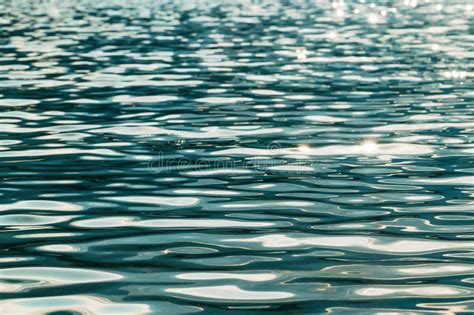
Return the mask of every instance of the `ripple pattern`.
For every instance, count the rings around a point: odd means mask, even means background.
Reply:
[[[161,1],[113,0],[41,1],[15,0],[0,2],[0,232],[0,314],[268,314],[474,314],[474,71],[473,3],[463,0],[346,1],[312,0]]]

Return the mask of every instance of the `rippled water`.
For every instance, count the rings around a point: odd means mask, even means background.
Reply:
[[[0,1],[0,139],[1,197],[0,314],[221,314],[259,314],[284,312],[294,314],[417,314],[474,313],[474,175],[473,8],[469,1],[334,1],[83,1],[7,1]]]

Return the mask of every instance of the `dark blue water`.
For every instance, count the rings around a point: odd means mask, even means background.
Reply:
[[[0,314],[269,314],[471,314],[474,310],[474,100],[473,83],[474,45],[473,2],[465,1],[237,1],[42,1],[0,0]]]

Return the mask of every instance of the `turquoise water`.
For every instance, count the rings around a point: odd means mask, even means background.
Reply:
[[[0,0],[0,314],[268,314],[449,314],[474,312],[474,97],[472,75],[474,55],[474,10],[469,1],[303,1],[34,1]]]

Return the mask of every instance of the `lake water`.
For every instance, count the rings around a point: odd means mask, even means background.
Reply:
[[[272,314],[448,314],[474,312],[474,101],[473,83],[474,43],[473,4],[468,1],[234,1],[36,1],[0,0],[0,314]]]

